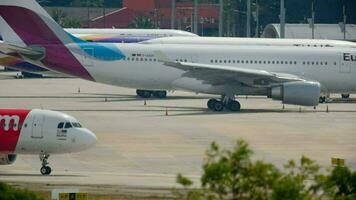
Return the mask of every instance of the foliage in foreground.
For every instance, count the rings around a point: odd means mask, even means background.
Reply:
[[[251,158],[253,152],[245,141],[239,140],[232,150],[221,149],[217,143],[213,142],[206,153],[206,159],[203,165],[203,173],[201,177],[201,189],[196,189],[192,188],[193,182],[179,173],[177,177],[177,182],[185,188],[188,192],[177,192],[180,199],[196,200],[201,199],[265,200],[279,200],[283,199],[294,200],[312,200],[323,199],[352,200],[356,199],[356,172],[352,172],[349,168],[338,166],[326,174],[321,172],[321,167],[314,161],[304,156],[296,163],[295,161],[290,161],[284,166],[284,170],[280,170],[272,164],[261,161],[252,161]]]
[[[27,190],[19,189],[13,187],[4,183],[0,183],[0,199],[3,200],[43,200],[42,198],[38,196],[33,192]]]

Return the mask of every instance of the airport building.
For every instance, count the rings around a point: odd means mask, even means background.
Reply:
[[[314,24],[314,39],[326,39],[341,40],[356,41],[356,24],[347,24],[345,34],[344,32],[343,25],[339,24]],[[286,24],[285,29],[285,38],[292,38],[309,39],[313,39],[313,31],[312,27],[308,24]],[[262,37],[269,38],[280,38],[280,24],[270,24],[265,27]]]
[[[90,27],[93,28],[124,28],[129,27],[137,16],[146,16],[153,20],[154,26],[157,28],[171,28],[171,17],[172,9],[171,0],[123,0],[123,8],[107,13],[106,15],[97,17],[91,20]],[[219,6],[216,4],[201,3],[199,6],[199,34],[203,30],[205,34],[203,35],[210,35],[211,32],[218,32]],[[190,30],[192,26],[194,6],[193,2],[177,2],[176,7],[176,28],[182,30]]]

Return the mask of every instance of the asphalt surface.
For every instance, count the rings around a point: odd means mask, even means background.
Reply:
[[[344,158],[348,166],[356,169],[356,104],[352,99],[346,103],[340,103],[341,100],[318,106],[315,110],[312,108],[286,105],[284,110],[280,102],[260,97],[239,97],[243,110],[239,113],[224,112],[215,113],[206,109],[206,102],[212,96],[181,92],[170,93],[167,99],[152,99],[145,101],[135,97],[135,90],[104,85],[77,79],[13,79],[9,73],[0,73],[0,108],[41,108],[61,111],[76,117],[83,125],[96,133],[99,141],[95,147],[81,153],[61,155],[51,155],[49,162],[54,172],[51,176],[41,176],[39,172],[40,164],[38,155],[20,155],[14,165],[0,166],[0,181],[23,184],[27,187],[45,189],[63,187],[79,187],[86,191],[98,193],[140,193],[155,193],[176,187],[175,178],[178,173],[182,173],[192,178],[198,186],[205,151],[213,140],[225,147],[231,147],[237,139],[244,139],[249,142],[255,153],[253,158],[271,162],[281,167],[290,159],[298,159],[303,155],[308,156],[326,167],[330,167],[330,157]]]

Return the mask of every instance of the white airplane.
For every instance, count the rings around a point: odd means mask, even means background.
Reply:
[[[139,42],[147,40],[156,38],[169,37],[199,37],[198,35],[185,31],[180,30],[162,29],[63,29],[67,32],[71,34],[84,40],[88,40],[98,42],[113,42],[120,43]]]
[[[345,47],[356,48],[356,43],[345,41],[334,40],[300,39],[283,39],[261,38],[242,38],[220,37],[182,37],[172,36],[174,37],[161,38],[157,38],[149,40],[142,41],[141,43],[148,44],[183,44],[188,45],[186,44],[197,45],[250,45],[273,46],[285,46],[306,47],[323,47],[327,48],[338,47]]]
[[[95,144],[97,139],[94,133],[87,129],[82,127],[78,120],[66,114],[54,111],[33,109],[34,110],[8,109],[0,109],[0,165],[6,165],[13,164],[16,160],[18,154],[35,154],[40,155],[40,159],[42,163],[40,171],[42,175],[49,175],[52,170],[48,162],[49,154],[59,154],[79,152],[89,148]]]
[[[122,43],[135,43],[157,38],[164,37],[170,37],[174,36],[185,37],[198,37],[198,35],[188,32],[179,30],[159,29],[63,29],[67,32],[74,35],[74,36],[87,41],[94,42]],[[14,57],[10,55],[6,55],[0,54],[0,65],[5,66],[12,69],[18,70],[24,72],[46,76],[51,77],[65,77],[65,75],[56,73],[24,61],[23,59]],[[18,74],[18,78],[22,78],[20,74]]]
[[[3,53],[22,56],[28,62],[56,71],[98,82],[132,88],[141,88],[147,90],[185,90],[195,92],[221,95],[222,99],[210,99],[207,107],[215,111],[221,111],[225,108],[232,111],[239,111],[241,106],[239,102],[235,100],[236,95],[264,95],[276,100],[280,100],[285,104],[293,104],[307,106],[314,106],[318,104],[321,92],[334,93],[356,93],[356,48],[350,47],[312,47],[298,46],[234,45],[160,44],[134,44],[92,43],[81,40],[65,32],[35,1],[3,0],[0,4],[0,30],[5,42],[0,45],[0,49]]]

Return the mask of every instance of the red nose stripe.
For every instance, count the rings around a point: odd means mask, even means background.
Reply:
[[[11,153],[15,151],[20,135],[24,122],[30,111],[31,110],[26,110],[4,109],[0,109],[0,153]]]

